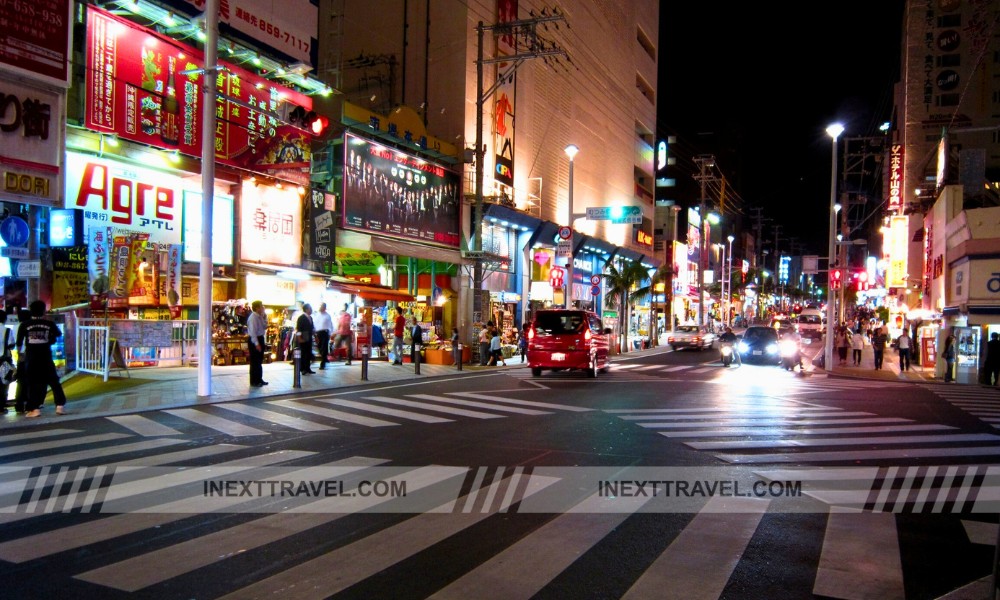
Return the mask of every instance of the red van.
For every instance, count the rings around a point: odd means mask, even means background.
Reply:
[[[566,369],[575,369],[584,370],[588,377],[596,377],[597,371],[606,372],[610,366],[609,347],[609,335],[612,330],[603,328],[600,316],[590,311],[571,309],[551,309],[537,311],[533,322],[528,332],[527,360],[533,376],[540,376],[543,369],[558,371]]]

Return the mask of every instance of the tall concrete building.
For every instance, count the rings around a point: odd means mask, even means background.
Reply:
[[[901,76],[896,95],[898,122],[888,163],[886,236],[883,253],[889,264],[885,282],[899,304],[911,310],[908,321],[921,325],[932,323],[918,333],[918,340],[940,338],[949,330],[955,332],[959,347],[958,380],[975,381],[984,343],[990,332],[1000,331],[1000,279],[995,276],[1000,269],[1000,199],[996,185],[1000,178],[1000,91],[995,83],[1000,59],[1000,3],[995,0],[909,0],[904,13]],[[925,312],[913,315],[914,307]]]
[[[555,4],[521,0],[373,0],[364,2],[324,0],[320,3],[320,74],[336,74],[332,85],[343,93],[347,131],[392,143],[390,131],[370,125],[399,119],[392,146],[435,161],[461,177],[461,245],[451,257],[398,247],[400,256],[451,261],[462,268],[449,271],[460,281],[447,283],[461,295],[465,311],[474,321],[501,312],[512,313],[517,324],[532,309],[547,304],[588,306],[601,311],[601,296],[594,293],[591,277],[602,274],[606,261],[624,257],[653,266],[654,168],[659,3],[654,0],[576,0]],[[484,227],[480,238],[484,259],[483,288],[489,292],[492,306],[473,316],[468,291],[475,286],[468,263],[476,246],[476,137],[483,142]],[[581,217],[587,208],[621,207],[633,222],[621,224]],[[370,231],[371,240],[359,238],[349,225],[342,236],[348,244],[370,245],[369,249],[387,251],[383,231]],[[561,225],[573,228],[571,258],[557,251],[556,234]],[[567,267],[565,292],[553,284],[551,267]],[[476,65],[482,58],[482,87],[478,85]],[[477,110],[482,107],[482,129],[477,131]],[[565,150],[570,145],[579,149],[572,160]],[[423,146],[415,140],[422,135],[434,141]],[[408,144],[402,127],[413,133]],[[409,287],[420,296],[423,285]]]

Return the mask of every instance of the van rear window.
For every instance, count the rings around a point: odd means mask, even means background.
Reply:
[[[584,313],[580,312],[540,312],[536,314],[535,327],[536,332],[545,333],[554,335],[578,333],[582,330],[586,321]]]

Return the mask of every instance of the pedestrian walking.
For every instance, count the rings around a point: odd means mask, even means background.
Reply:
[[[846,326],[842,325],[837,328],[835,342],[838,352],[838,357],[841,365],[846,365],[847,361],[847,351],[850,346],[850,342],[849,340]]]
[[[262,387],[269,384],[262,379],[263,372],[262,367],[266,348],[265,337],[267,324],[262,301],[254,300],[251,304],[251,313],[248,319],[247,326],[249,348],[249,378],[251,387]]]
[[[393,342],[394,365],[403,365],[403,360],[404,338],[406,325],[406,321],[401,308],[396,307],[396,315],[393,332],[394,337]]]
[[[314,326],[311,316],[313,311],[310,304],[307,303],[302,306],[303,312],[298,318],[296,324],[296,332],[300,356],[299,370],[301,374],[307,375],[316,373],[311,368],[312,355],[314,331]]]
[[[27,355],[15,341],[15,347],[18,353],[16,368],[15,393],[15,413],[20,414],[24,414],[26,410],[28,395],[28,389],[29,383],[27,377]],[[30,311],[26,308],[20,308],[18,311],[18,317],[19,327],[31,318]]]
[[[487,366],[497,366],[501,364],[507,366],[502,353],[502,342],[499,330],[498,328],[493,328],[490,344],[490,359]]]
[[[334,353],[342,346],[346,346],[346,365],[351,366],[352,350],[351,342],[352,340],[352,318],[348,310],[349,305],[345,303],[343,308],[338,317],[337,328],[337,332],[334,343]]]
[[[865,343],[865,336],[859,331],[854,333],[851,337],[852,357],[854,366],[860,366],[862,358],[862,354]]]
[[[493,326],[492,320],[480,329],[479,338],[479,346],[480,366],[486,366],[490,357],[490,352],[491,330]]]
[[[423,331],[417,320],[416,315],[411,318],[411,361],[416,363],[417,359],[417,354],[420,352],[423,341]]]
[[[528,337],[530,329],[530,324],[525,323],[518,338],[518,347],[522,364],[525,363],[528,345]]]
[[[32,418],[41,416],[41,409],[49,387],[52,388],[56,409],[56,414],[61,415],[66,414],[65,408],[66,398],[58,376],[52,356],[52,346],[62,334],[52,321],[45,319],[46,305],[42,300],[34,300],[29,305],[31,318],[20,325],[15,344],[19,351],[23,348],[26,353],[26,379],[29,388],[26,407],[26,417]]]
[[[881,370],[883,365],[884,352],[888,338],[884,326],[877,329],[873,334],[872,343],[874,358],[874,366],[875,370]]]
[[[313,322],[316,333],[316,337],[317,351],[319,355],[319,370],[325,370],[328,360],[330,336],[333,329],[333,324],[331,315],[327,311],[327,307],[326,303],[321,303],[318,312],[313,315]]]
[[[954,370],[957,352],[955,346],[955,338],[953,334],[949,333],[945,341],[943,352],[941,354],[946,363],[944,377],[944,382],[954,382]]]
[[[910,360],[912,341],[907,331],[904,329],[902,333],[896,340],[900,364],[900,371],[905,372],[910,370]]]
[[[991,334],[990,339],[987,343],[986,354],[984,365],[986,373],[986,383],[990,385],[1000,385],[1000,333],[995,332]]]
[[[15,347],[16,341],[16,337],[11,330],[5,326],[7,315],[6,311],[0,309],[0,326],[3,330],[2,354],[0,354],[0,367],[4,368],[4,373],[0,377],[0,414],[7,414],[8,410],[6,405],[9,394],[9,385],[13,380],[16,375],[16,366],[13,359],[12,353]]]

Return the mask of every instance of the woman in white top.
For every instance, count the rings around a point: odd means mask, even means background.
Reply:
[[[862,351],[864,347],[865,334],[857,332],[852,335],[851,340],[853,364],[858,367],[861,362]]]

